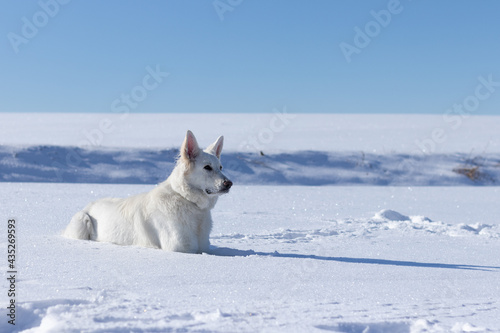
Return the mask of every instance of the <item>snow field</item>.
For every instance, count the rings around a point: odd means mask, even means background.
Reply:
[[[310,331],[363,332],[367,327],[374,332],[468,332],[476,329],[498,331],[500,258],[494,254],[500,251],[500,232],[496,218],[500,213],[497,188],[434,187],[430,188],[376,187],[235,186],[228,195],[221,198],[213,213],[214,223],[211,254],[191,255],[144,248],[66,239],[58,235],[74,213],[89,201],[105,196],[123,196],[148,190],[152,186],[132,185],[5,183],[1,192],[2,200],[12,205],[1,214],[17,218],[19,234],[19,331],[34,332],[123,332],[213,331],[222,332],[247,331]],[[3,321],[1,329],[9,329]]]
[[[289,114],[285,108],[261,115],[191,114],[0,114],[0,215],[5,220],[16,218],[18,280],[16,284],[17,326],[8,325],[4,312],[0,312],[0,332],[349,332],[500,332],[500,212],[498,183],[500,179],[500,117],[469,117],[453,123],[440,116],[412,115],[317,115]],[[59,236],[73,215],[91,201],[104,197],[123,197],[147,191],[168,176],[187,128],[192,130],[203,147],[222,133],[226,138],[222,159],[226,172],[235,184],[230,193],[221,197],[213,212],[214,227],[210,254],[194,255],[68,239]],[[0,262],[2,291],[8,287],[6,259]],[[7,228],[0,228],[0,251],[7,252]],[[0,298],[0,307],[6,310],[6,295]]]
[[[383,114],[299,114],[290,107],[283,106],[268,113],[252,114],[219,114],[215,113],[195,114],[148,114],[132,113],[125,115],[109,113],[0,113],[0,144],[7,146],[60,146],[84,148],[96,148],[101,147],[154,149],[179,148],[188,128],[192,131],[201,143],[210,143],[219,135],[225,135],[224,152],[255,152],[261,150],[267,153],[305,151],[344,152],[356,152],[368,154],[400,154],[423,155],[458,153],[480,155],[498,152],[500,148],[500,139],[498,132],[500,116],[473,116],[451,123],[441,115]],[[439,129],[443,134],[438,141],[433,140],[432,132]]]

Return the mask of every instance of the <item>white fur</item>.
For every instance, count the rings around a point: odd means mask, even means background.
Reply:
[[[200,149],[194,136],[189,130],[180,151],[180,156],[174,169],[168,179],[149,192],[123,199],[107,198],[91,203],[81,211],[75,214],[63,234],[65,237],[115,243],[121,245],[134,245],[158,248],[171,251],[194,253],[208,252],[210,243],[209,236],[212,226],[211,210],[215,205],[219,195],[228,192],[232,184],[221,171],[220,156],[223,144],[222,136],[204,151]]]

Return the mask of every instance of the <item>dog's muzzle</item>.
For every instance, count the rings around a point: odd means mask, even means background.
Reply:
[[[206,189],[205,192],[208,194],[221,194],[228,193],[233,184],[232,181],[228,180],[229,179],[224,179],[222,186],[218,191],[214,191],[210,189]]]

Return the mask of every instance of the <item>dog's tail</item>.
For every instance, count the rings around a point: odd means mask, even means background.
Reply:
[[[70,238],[85,240],[89,240],[93,239],[94,232],[94,228],[91,217],[84,211],[80,211],[74,215],[69,224],[63,233],[63,236]]]

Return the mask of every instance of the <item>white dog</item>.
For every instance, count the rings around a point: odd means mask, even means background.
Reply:
[[[71,238],[109,242],[121,245],[136,245],[180,252],[196,253],[207,252],[210,244],[209,237],[212,226],[211,210],[215,205],[219,195],[227,193],[233,184],[221,171],[220,157],[223,145],[223,137],[221,136],[203,152],[200,148],[192,132],[188,130],[180,152],[180,156],[174,169],[168,179],[149,192],[123,199],[111,198],[102,199],[90,204],[72,218],[63,235]]]

